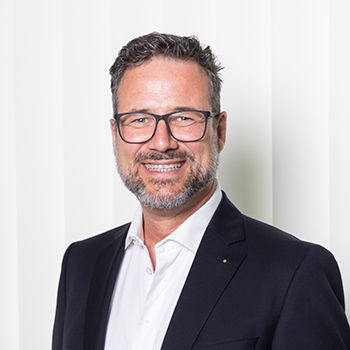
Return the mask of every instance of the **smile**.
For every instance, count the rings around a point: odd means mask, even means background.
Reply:
[[[166,172],[174,170],[181,168],[181,166],[185,163],[181,162],[183,163],[167,164],[144,164],[147,169],[153,171],[162,172]]]

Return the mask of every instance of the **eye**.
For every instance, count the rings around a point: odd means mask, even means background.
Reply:
[[[154,123],[154,119],[152,116],[141,114],[125,114],[120,120],[121,124],[125,127],[141,127],[152,126]]]
[[[145,117],[142,117],[135,119],[131,121],[131,123],[140,124],[144,124],[148,122],[149,122],[149,118]]]
[[[198,122],[198,118],[196,114],[192,112],[189,112],[186,111],[182,112],[174,113],[169,119],[169,123],[174,126],[180,126],[178,127],[184,126],[186,127],[196,123]]]
[[[194,119],[190,117],[185,115],[179,115],[181,116],[177,116],[176,119],[180,122],[185,121],[189,121]]]

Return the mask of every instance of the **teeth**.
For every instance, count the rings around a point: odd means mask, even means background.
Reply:
[[[183,163],[177,163],[175,164],[145,164],[146,168],[153,171],[165,172],[170,171],[177,169],[181,167]]]

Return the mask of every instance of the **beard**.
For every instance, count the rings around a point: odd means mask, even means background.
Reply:
[[[175,151],[171,150],[165,153],[157,152],[139,153],[134,160],[135,170],[126,172],[120,166],[118,160],[118,155],[116,155],[117,164],[117,168],[121,178],[127,188],[137,197],[141,204],[145,206],[157,209],[169,209],[181,206],[197,193],[205,188],[215,179],[219,161],[219,153],[217,141],[215,142],[212,154],[210,155],[209,164],[205,167],[195,161],[193,156],[184,151]],[[182,188],[175,190],[172,188],[176,181],[172,179],[165,179],[161,180],[157,179],[152,180],[155,189],[152,192],[148,191],[144,182],[139,175],[137,164],[147,160],[168,160],[171,159],[184,159],[189,162],[189,172]]]

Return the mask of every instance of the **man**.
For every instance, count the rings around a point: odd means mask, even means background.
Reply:
[[[333,256],[322,247],[301,241],[277,229],[247,217],[239,212],[220,189],[216,176],[219,154],[225,144],[226,114],[220,110],[220,69],[209,47],[203,49],[196,38],[153,33],[130,41],[120,52],[111,70],[114,114],[111,125],[118,170],[125,184],[138,198],[140,207],[132,222],[95,237],[72,244],[67,250],[62,265],[53,338],[53,350],[145,350],[225,349],[240,350],[335,350],[350,349],[350,333],[344,310],[344,299],[339,271]]]

